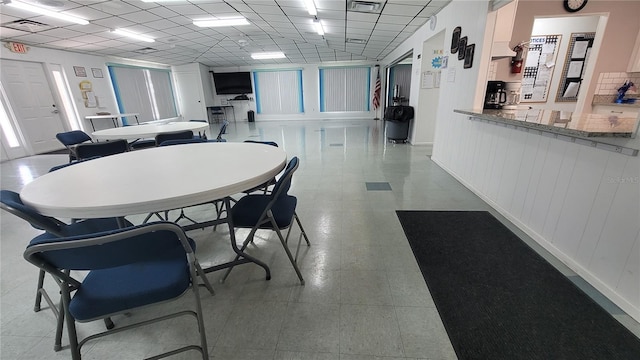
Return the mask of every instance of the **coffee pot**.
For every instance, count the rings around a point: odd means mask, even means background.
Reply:
[[[521,82],[506,82],[505,86],[506,98],[505,104],[503,105],[503,109],[518,109],[519,104],[520,102]]]

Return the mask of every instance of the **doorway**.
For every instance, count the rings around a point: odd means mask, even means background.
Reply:
[[[59,109],[54,99],[53,93],[45,75],[45,71],[41,63],[17,61],[2,59],[0,63],[2,70],[0,74],[0,80],[6,100],[2,102],[3,110],[7,117],[7,121],[3,126],[3,141],[9,134],[9,130],[15,134],[19,144],[24,150],[25,155],[39,154],[61,149],[63,145],[54,137],[57,133],[66,131]],[[5,145],[6,154],[8,158],[13,158],[21,152],[7,149]]]

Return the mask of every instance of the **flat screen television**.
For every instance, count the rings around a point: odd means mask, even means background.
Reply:
[[[251,72],[230,72],[226,73],[218,72],[212,72],[215,88],[217,94],[246,94],[253,93],[252,89],[251,76]]]

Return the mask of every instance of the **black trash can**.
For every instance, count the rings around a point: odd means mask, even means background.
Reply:
[[[248,113],[248,122],[255,122],[255,112],[253,110],[249,110]]]
[[[397,106],[390,106],[385,109],[384,116],[386,131],[386,136],[388,140],[395,142],[406,142],[408,137],[410,121],[414,116],[414,110],[412,106],[399,105]]]

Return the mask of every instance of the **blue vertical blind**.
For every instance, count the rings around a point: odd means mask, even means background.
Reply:
[[[339,112],[370,111],[371,75],[371,67],[341,67],[339,68],[321,68],[319,73],[320,75],[320,112]]]
[[[116,98],[120,113],[138,113],[140,121],[146,121],[163,119],[177,116],[176,104],[171,79],[171,72],[167,70],[117,65],[108,65],[111,78],[116,94]]]
[[[254,72],[254,84],[256,91],[256,109],[259,114],[295,114],[304,113],[302,89],[302,70],[276,70],[274,71],[258,71]]]

